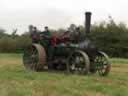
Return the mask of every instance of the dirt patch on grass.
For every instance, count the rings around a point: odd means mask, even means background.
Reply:
[[[109,96],[103,93],[99,92],[88,91],[85,93],[86,94],[82,96]]]
[[[112,64],[112,67],[127,67],[128,69],[128,64]]]
[[[113,64],[111,70],[113,72],[123,72],[127,73],[128,71],[128,64]]]
[[[0,67],[7,66],[13,66],[18,65],[22,65],[22,60],[13,58],[9,59],[11,58],[7,59],[9,58],[6,59],[5,57],[4,59],[0,59]]]

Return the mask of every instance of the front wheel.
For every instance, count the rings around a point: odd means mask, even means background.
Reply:
[[[103,52],[99,51],[94,61],[96,68],[96,69],[98,72],[100,76],[104,76],[108,75],[108,74],[110,71],[111,65],[109,59],[109,57],[107,56],[108,55]]]
[[[89,71],[90,61],[88,56],[85,52],[81,51],[76,51],[74,52],[69,56],[67,65],[67,69],[69,72],[81,74],[88,74]]]

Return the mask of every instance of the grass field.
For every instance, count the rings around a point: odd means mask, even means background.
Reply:
[[[33,72],[26,70],[25,69],[22,63],[22,55],[18,54],[0,54],[0,96],[128,96],[128,60],[126,59],[121,59],[117,58],[111,59],[112,63],[112,67],[110,75],[106,77],[101,77],[97,74],[92,74],[84,76],[74,75],[69,74],[65,74],[61,72],[42,72],[36,73],[38,72]]]

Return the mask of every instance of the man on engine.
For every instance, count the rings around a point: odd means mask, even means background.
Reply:
[[[45,31],[41,32],[41,34],[44,38],[48,38],[47,39],[51,37],[51,32],[49,30],[48,26],[46,26],[45,25],[44,30]]]
[[[37,28],[32,25],[30,25],[29,28],[30,35],[32,39],[32,43],[38,43],[39,41],[39,35],[37,31]]]

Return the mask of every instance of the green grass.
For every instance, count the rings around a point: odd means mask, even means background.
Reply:
[[[25,69],[22,63],[22,55],[20,54],[0,54],[0,96],[128,96],[128,65],[128,61],[127,59],[123,59],[115,58],[110,60],[115,64],[113,64],[111,72],[109,76],[105,77],[101,77],[97,74],[92,74],[84,76],[68,74],[66,74],[62,72],[35,72],[29,71]]]
[[[110,59],[113,64],[118,64],[116,63],[121,64],[128,64],[128,59],[120,58],[113,58],[111,59]]]

